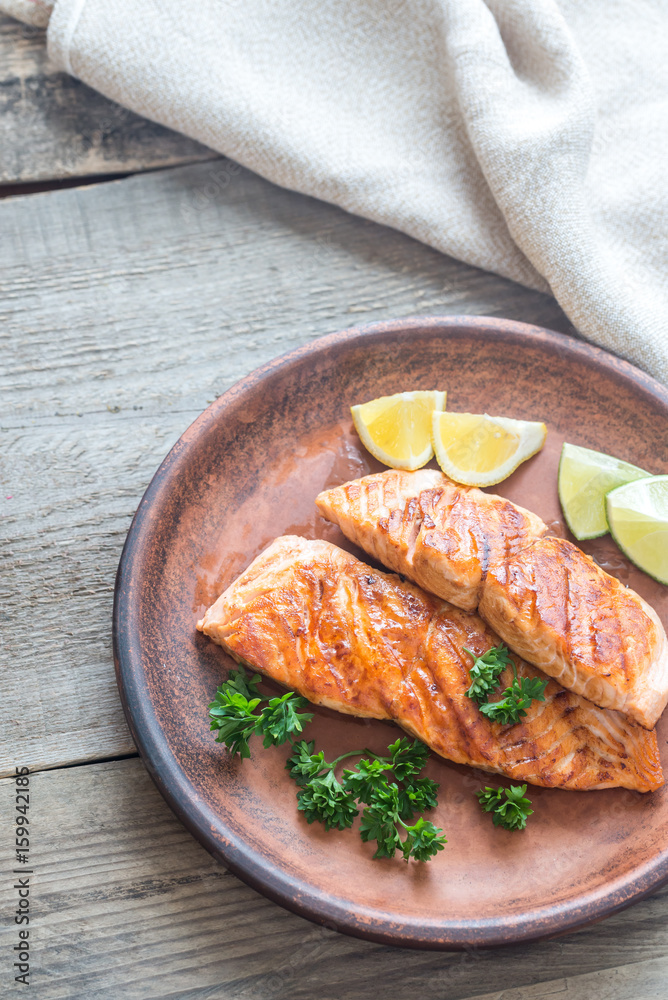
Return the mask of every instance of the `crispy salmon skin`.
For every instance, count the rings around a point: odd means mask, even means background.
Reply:
[[[387,566],[455,605],[477,611],[512,649],[568,688],[585,696],[601,707],[619,710],[651,730],[668,702],[668,641],[656,612],[634,591],[624,587],[570,541],[546,536],[547,526],[534,514],[501,497],[456,484],[437,471],[423,470],[415,473],[390,471],[355,480],[320,494],[315,503],[324,516],[338,525],[346,536]]]
[[[371,568],[330,543],[285,535],[268,547],[207,611],[197,627],[239,660],[317,703],[348,714],[394,721],[445,758],[541,786],[580,790],[620,786],[644,792],[659,788],[663,781],[655,735],[617,713],[603,710],[550,680],[542,703],[534,700],[522,722],[505,726],[487,719],[467,695],[471,659],[463,650],[464,646],[479,655],[500,641],[477,615],[455,608],[398,577]],[[515,657],[518,676],[544,676],[535,668]],[[509,669],[501,682],[513,679]]]

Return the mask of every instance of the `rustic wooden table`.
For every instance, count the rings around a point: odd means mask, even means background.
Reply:
[[[380,994],[389,1000],[410,996],[526,1000],[565,994],[571,999],[646,1000],[668,997],[668,888],[597,926],[563,938],[529,946],[464,953],[430,953],[382,947],[319,928],[269,902],[215,862],[177,821],[159,795],[136,753],[121,710],[111,659],[111,612],[115,572],[129,523],[153,472],[175,440],[208,403],[244,374],[272,357],[328,332],[362,321],[416,314],[476,313],[506,316],[573,332],[554,300],[448,259],[408,238],[266,182],[190,141],[143,121],[48,67],[42,32],[0,17],[0,269],[2,409],[0,618],[3,627],[2,810],[5,913],[13,913],[14,768],[29,766],[32,884],[31,987],[38,1000],[185,998],[272,1000],[362,1000]],[[9,918],[3,927],[2,996],[22,990],[11,969],[17,928]]]

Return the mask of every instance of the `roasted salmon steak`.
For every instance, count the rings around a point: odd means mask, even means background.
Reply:
[[[580,790],[620,786],[644,792],[658,788],[663,782],[656,735],[615,712],[603,710],[550,680],[542,702],[533,700],[523,721],[506,726],[488,719],[467,695],[472,660],[462,647],[480,655],[500,640],[476,614],[458,609],[399,577],[375,570],[328,542],[285,535],[272,543],[216,601],[197,626],[238,660],[305,696],[309,701],[348,714],[393,721],[449,760],[541,786]],[[518,677],[543,677],[539,670],[515,656]],[[513,679],[510,667],[500,680],[505,687]]]
[[[439,472],[424,469],[414,472],[387,472],[359,479],[322,493],[316,499],[316,505],[324,516],[338,525],[346,536],[389,568],[406,576],[427,590],[465,610],[477,610],[483,583],[489,567],[520,551],[529,541],[544,535],[549,529],[539,517],[505,499],[474,488],[459,486]]]
[[[501,497],[455,484],[438,471],[422,470],[416,473],[389,471],[357,480],[320,494],[315,501],[321,513],[339,526],[345,535],[378,560],[456,606],[477,611],[513,650],[565,686],[602,707],[619,710],[651,730],[668,702],[668,643],[659,616],[640,596],[603,571],[591,558],[567,540],[545,536],[547,526],[535,515]]]
[[[601,706],[623,712],[651,729],[668,700],[668,651],[664,629],[655,611],[636,593],[602,570],[591,558],[565,539],[547,536],[527,546],[509,560],[491,567],[485,579],[479,613],[514,650],[565,686]]]

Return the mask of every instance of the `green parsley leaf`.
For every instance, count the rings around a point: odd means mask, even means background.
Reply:
[[[240,669],[230,671],[228,678],[223,687],[229,691],[235,691],[241,694],[248,699],[257,697],[262,698],[260,691],[258,686],[262,679],[260,674],[248,675],[245,670],[240,668]]]
[[[312,779],[297,793],[298,809],[303,811],[308,823],[316,821],[323,822],[327,831],[333,827],[343,830],[350,827],[358,814],[354,799],[343,787],[336,778],[333,770],[328,770],[324,776]]]
[[[441,830],[437,828],[430,821],[426,821],[421,816],[414,825],[406,828],[407,836],[402,846],[403,859],[407,861],[412,857],[419,861],[426,861],[443,849],[447,841]]]
[[[323,752],[314,753],[314,741],[306,741],[302,740],[292,746],[294,751],[286,763],[286,768],[298,785],[302,785],[331,767],[326,761]]]
[[[398,818],[398,788],[394,784],[394,795],[390,790],[390,785],[381,795],[377,795],[373,805],[364,810],[360,824],[360,836],[364,843],[374,839],[378,845],[373,858],[393,857],[397,849],[402,850],[402,842],[396,825]]]
[[[257,726],[258,732],[264,735],[263,745],[266,748],[272,745],[280,745],[286,742],[293,733],[300,733],[304,725],[313,718],[313,713],[300,713],[296,710],[309,706],[308,700],[287,691],[283,696],[270,699],[267,706],[263,708]]]
[[[404,781],[407,777],[419,774],[426,764],[429,753],[428,746],[416,740],[410,741],[407,737],[402,737],[387,748],[391,758],[391,767],[398,781]]]
[[[504,644],[488,649],[485,653],[479,656],[463,646],[463,651],[473,658],[474,663],[469,672],[472,683],[467,692],[467,696],[480,704],[484,703],[490,694],[494,692],[498,686],[500,676],[506,668],[512,664],[509,649]]]
[[[386,771],[391,770],[391,763],[380,759],[363,759],[358,762],[356,770],[347,769],[343,771],[343,786],[357,799],[366,804],[371,804],[375,793],[387,785]]]
[[[428,778],[417,778],[399,791],[399,810],[400,818],[404,821],[412,819],[416,813],[434,808],[437,804],[438,783]]]
[[[371,796],[369,805],[371,809],[380,809],[388,821],[394,823],[398,822],[400,809],[399,802],[399,786],[394,782],[388,782],[386,779],[383,783],[374,789]]]
[[[490,702],[480,705],[480,711],[489,718],[502,724],[516,723],[527,714],[526,710],[531,704],[532,700],[545,701],[544,692],[548,683],[547,679],[543,681],[538,678],[518,678],[513,664],[514,679],[510,686],[503,693],[502,699],[496,702]]]
[[[250,756],[249,738],[256,732],[264,737],[264,746],[279,745],[289,740],[292,733],[301,732],[304,724],[312,718],[311,713],[299,713],[298,709],[308,706],[307,700],[290,691],[280,697],[269,699],[267,704],[259,713],[255,711],[263,700],[258,688],[260,674],[249,678],[243,670],[233,670],[224,684],[218,687],[214,700],[209,706],[210,725],[211,731],[217,731],[216,741],[224,743],[233,755],[239,753],[242,759]]]
[[[484,812],[491,812],[494,825],[510,830],[525,828],[528,816],[532,815],[531,802],[529,798],[524,797],[527,790],[527,784],[519,786],[512,786],[508,789],[501,786],[496,789],[489,787],[479,790],[476,794]]]
[[[253,713],[260,703],[260,697],[249,698],[242,690],[237,678],[233,676],[232,683],[227,682],[218,688],[213,702],[209,705],[210,729],[217,732],[216,741],[224,743],[233,754],[239,753],[242,758],[250,757],[249,738],[255,731],[259,716]],[[251,693],[246,686],[245,690]]]
[[[386,756],[375,754],[359,759],[356,768],[344,768],[340,782],[334,777],[334,770],[342,759],[362,754],[357,751],[345,754],[331,762],[326,761],[322,752],[314,754],[314,742],[297,742],[286,766],[301,790],[297,796],[299,806],[309,822],[320,820],[329,829],[332,825],[342,829],[350,825],[358,812],[354,802],[365,804],[360,823],[360,835],[363,842],[376,841],[375,858],[392,857],[399,850],[406,859],[427,860],[436,853],[446,841],[441,831],[425,820],[409,828],[406,821],[413,819],[416,813],[436,806],[438,785],[430,779],[417,777],[427,761],[429,749],[419,742],[402,737],[390,746]],[[410,832],[407,848],[401,837],[402,828]],[[400,782],[389,780],[401,776]]]

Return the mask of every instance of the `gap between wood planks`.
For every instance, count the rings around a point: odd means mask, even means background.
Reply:
[[[15,185],[73,178],[77,185],[83,177],[122,174],[215,159],[219,154],[182,135],[142,118],[117,104],[55,67],[48,58],[45,31],[22,23],[4,14],[0,14],[0,184]]]
[[[112,762],[127,760],[140,759],[138,751],[133,753],[121,753],[106,757],[100,757],[93,760],[76,761],[60,764],[39,766],[31,770],[31,774],[41,773],[51,771],[59,771],[69,769],[73,769],[90,766],[94,764],[104,764]]]
[[[82,187],[120,179],[134,175],[131,173],[114,173],[116,174],[70,178],[59,180],[17,184],[0,185],[0,199],[66,189],[74,187]]]
[[[46,193],[80,187],[83,188],[130,178],[135,176],[168,171],[178,169],[180,165],[176,164],[162,167],[149,167],[139,170],[133,170],[95,175],[84,175],[59,179],[13,184],[0,184],[0,200],[7,198]]]

